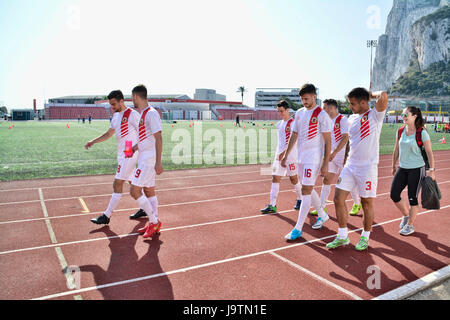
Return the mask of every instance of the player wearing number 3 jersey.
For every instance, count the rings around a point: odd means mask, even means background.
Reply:
[[[347,161],[337,181],[334,202],[339,226],[338,235],[335,240],[327,245],[327,248],[332,249],[349,244],[347,224],[348,215],[346,210],[345,201],[349,193],[356,187],[360,196],[364,214],[364,228],[360,240],[355,249],[359,251],[367,250],[374,216],[373,207],[373,200],[376,196],[378,177],[379,143],[381,131],[388,103],[388,95],[384,92],[371,93],[363,88],[355,88],[348,95],[351,109],[353,113],[349,118],[348,122],[349,132],[349,147],[350,149]],[[370,110],[369,101],[374,98],[378,99],[377,100],[374,108]]]
[[[284,99],[277,103],[277,111],[282,120],[277,123],[278,133],[278,143],[275,158],[272,167],[272,184],[270,194],[270,203],[266,208],[261,210],[262,214],[277,213],[277,199],[280,187],[281,177],[288,175],[292,184],[294,185],[297,196],[297,201],[294,208],[298,210],[301,203],[301,185],[298,180],[297,173],[297,153],[296,146],[287,159],[285,168],[280,165],[280,160],[283,156],[290,138],[292,128],[293,124],[293,120],[290,116],[289,109],[289,104]]]
[[[143,235],[144,239],[151,237],[160,231],[161,223],[158,219],[157,211],[157,207],[153,206],[150,199],[155,196],[155,177],[163,172],[162,161],[162,147],[161,120],[157,111],[152,107],[148,105],[147,94],[147,89],[142,84],[133,89],[132,94],[133,105],[138,109],[141,115],[139,122],[138,137],[138,142],[133,147],[133,152],[139,150],[138,165],[135,171],[132,179],[130,193],[133,198],[136,199],[139,205],[147,214],[150,224],[149,225],[137,231]]]

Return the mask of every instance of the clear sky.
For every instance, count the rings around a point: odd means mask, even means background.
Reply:
[[[320,98],[342,99],[355,86],[369,87],[370,50],[366,46],[366,39],[377,39],[384,31],[392,0],[178,0],[0,0],[0,99],[9,108],[30,108],[34,97],[38,102],[38,108],[42,108],[44,99],[67,95],[107,94],[114,89],[120,89],[127,95],[136,84],[144,83],[152,94],[188,94],[192,99],[196,88],[211,88],[227,96],[228,101],[240,101],[239,86],[244,86],[248,89],[243,103],[254,107],[255,88],[299,87],[306,82],[313,82],[320,90]]]

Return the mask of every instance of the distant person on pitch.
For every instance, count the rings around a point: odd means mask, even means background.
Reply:
[[[319,216],[315,224],[315,228],[320,229],[324,223],[328,221],[329,217],[320,206],[320,199],[317,193],[313,188],[319,175],[323,177],[328,174],[329,160],[331,149],[331,120],[327,113],[322,110],[316,103],[317,96],[316,87],[312,84],[306,84],[298,91],[304,107],[296,111],[296,113],[291,136],[284,156],[281,161],[281,166],[285,168],[289,157],[296,143],[298,150],[298,174],[300,178],[302,187],[302,200],[296,225],[285,237],[286,240],[295,240],[302,236],[302,230],[307,215],[312,204],[317,211]]]
[[[348,214],[345,202],[349,193],[356,188],[360,196],[364,214],[363,217],[363,231],[361,235],[360,240],[354,248],[358,251],[362,251],[367,249],[369,245],[369,238],[374,218],[373,200],[376,196],[378,178],[379,146],[380,136],[388,104],[388,95],[383,91],[372,93],[363,88],[355,88],[348,95],[351,109],[353,113],[348,119],[350,148],[348,158],[344,167],[338,179],[336,186],[334,200],[335,208],[339,226],[338,234],[334,241],[326,245],[327,249],[334,249],[350,243],[347,226]],[[373,109],[369,108],[369,101],[375,98],[377,100]]]
[[[141,114],[139,124],[139,134],[137,143],[133,147],[133,152],[139,151],[138,164],[131,183],[130,195],[137,200],[139,205],[147,214],[150,223],[145,227],[138,230],[138,233],[143,234],[144,239],[151,237],[160,231],[162,225],[158,218],[158,203],[155,192],[155,183],[156,175],[163,174],[162,157],[162,128],[161,121],[158,111],[148,104],[147,91],[145,85],[137,85],[132,92],[132,98],[134,106],[138,109]]]
[[[287,166],[283,168],[280,163],[280,159],[282,159],[286,150],[290,137],[294,119],[290,117],[289,108],[290,110],[289,104],[284,100],[277,103],[277,111],[282,120],[277,123],[278,133],[278,142],[276,154],[272,167],[272,182],[270,194],[270,202],[268,206],[260,211],[264,214],[272,214],[277,212],[277,199],[280,187],[281,177],[288,175],[292,184],[294,185],[297,196],[297,201],[294,209],[299,210],[301,203],[302,196],[301,191],[302,187],[297,176],[297,148],[295,145],[286,162]]]
[[[94,224],[109,224],[111,215],[118,205],[122,196],[124,181],[131,181],[137,162],[137,153],[131,158],[126,158],[124,153],[126,140],[131,141],[133,144],[137,142],[139,121],[140,117],[139,113],[125,105],[123,93],[119,90],[114,90],[108,96],[109,102],[114,113],[109,129],[104,134],[97,138],[86,143],[85,148],[89,150],[95,143],[100,143],[109,139],[115,134],[117,142],[117,155],[118,165],[113,186],[113,192],[109,205],[103,215],[91,220]]]
[[[343,168],[346,148],[349,139],[348,132],[348,118],[340,114],[339,114],[337,101],[333,99],[328,99],[323,102],[323,108],[327,113],[332,121],[331,142],[331,151],[328,173],[324,177],[321,192],[321,208],[327,213],[326,205],[331,189],[331,184],[335,182],[337,176],[339,175]],[[357,215],[361,208],[359,196],[356,189],[351,192],[354,203],[350,215]],[[313,225],[312,229],[320,228],[320,225]],[[313,215],[318,215],[316,210],[309,213]]]

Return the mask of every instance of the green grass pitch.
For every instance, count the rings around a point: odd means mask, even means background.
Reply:
[[[14,128],[8,129],[10,122],[0,122],[0,181],[6,181],[39,178],[102,174],[114,174],[117,165],[116,156],[116,143],[114,137],[107,141],[96,145],[88,151],[84,149],[85,143],[105,132],[109,127],[109,121],[94,120],[91,124],[74,121],[40,121],[14,122]],[[193,121],[180,121],[172,126],[172,123],[163,123],[163,166],[165,170],[234,165],[253,163],[269,163],[273,158],[277,142],[276,121],[258,121],[254,124],[245,122],[246,129],[237,129],[232,121],[209,121],[197,122],[191,127]],[[384,124],[380,144],[380,154],[390,154],[393,150],[396,131],[399,125]],[[433,150],[450,150],[450,145],[439,143],[442,137],[450,138],[450,134],[434,133],[431,124],[429,130],[433,145]],[[242,153],[237,149],[238,143],[233,140],[233,134],[246,143]],[[214,156],[209,158],[201,156],[206,153]],[[212,141],[217,149],[211,151]],[[235,157],[228,156],[234,152]],[[232,145],[226,141],[233,141]],[[71,128],[66,127],[67,122]]]

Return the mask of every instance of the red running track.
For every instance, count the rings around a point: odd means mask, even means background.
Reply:
[[[100,215],[108,204],[112,188],[112,176],[89,176],[0,183],[0,286],[0,299],[199,299],[255,300],[304,299],[371,299],[449,265],[450,259],[450,237],[448,233],[450,201],[446,196],[450,190],[450,166],[447,161],[450,151],[436,152],[437,179],[443,195],[440,211],[421,210],[416,223],[416,232],[407,238],[399,235],[400,214],[388,197],[392,177],[390,170],[391,156],[380,157],[378,195],[375,204],[375,221],[368,252],[357,252],[354,248],[361,234],[362,216],[349,217],[350,246],[331,251],[324,246],[336,236],[337,224],[333,204],[328,205],[330,219],[321,231],[310,229],[316,218],[308,216],[304,229],[304,237],[288,243],[283,239],[296,223],[298,212],[293,210],[296,197],[288,179],[283,179],[278,201],[279,215],[260,215],[259,210],[267,204],[271,181],[270,176],[260,174],[264,166],[256,165],[166,172],[157,178],[157,193],[160,205],[159,214],[163,224],[160,235],[146,241],[135,233],[147,220],[133,221],[127,217],[137,209],[135,201],[125,194],[108,227],[98,227],[88,220]],[[367,285],[372,265],[380,269],[380,288],[374,288]],[[68,266],[76,272],[63,272]]]

